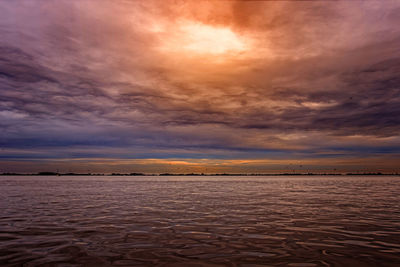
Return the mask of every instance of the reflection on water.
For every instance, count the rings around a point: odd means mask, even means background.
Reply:
[[[30,177],[0,177],[0,266],[100,266],[291,266],[295,267],[320,266],[400,266],[400,177]]]

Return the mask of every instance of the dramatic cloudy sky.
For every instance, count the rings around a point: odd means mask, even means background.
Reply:
[[[262,172],[299,171],[400,171],[400,1],[214,1],[46,0],[28,1],[0,1],[0,172],[10,171],[25,172],[47,170],[109,172],[113,171],[132,172]]]

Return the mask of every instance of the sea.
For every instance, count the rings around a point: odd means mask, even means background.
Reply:
[[[47,176],[0,176],[0,266],[241,266],[245,267],[270,266],[312,267],[321,266],[400,266],[400,176],[318,176],[309,176]]]

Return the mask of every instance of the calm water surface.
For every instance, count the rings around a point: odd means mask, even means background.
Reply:
[[[400,266],[400,177],[185,177],[11,177],[0,177],[0,266],[292,266],[296,267],[319,266]]]

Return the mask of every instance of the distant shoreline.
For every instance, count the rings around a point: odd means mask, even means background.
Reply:
[[[158,174],[134,173],[113,173],[109,174],[101,173],[64,173],[50,172],[28,173],[13,173],[1,173],[0,176],[396,176],[400,175],[400,173],[390,173],[372,172],[368,172],[360,173],[362,172],[354,173],[274,173],[270,174],[266,173],[248,173],[244,174],[224,173],[214,173],[210,174],[198,173],[162,173]]]

